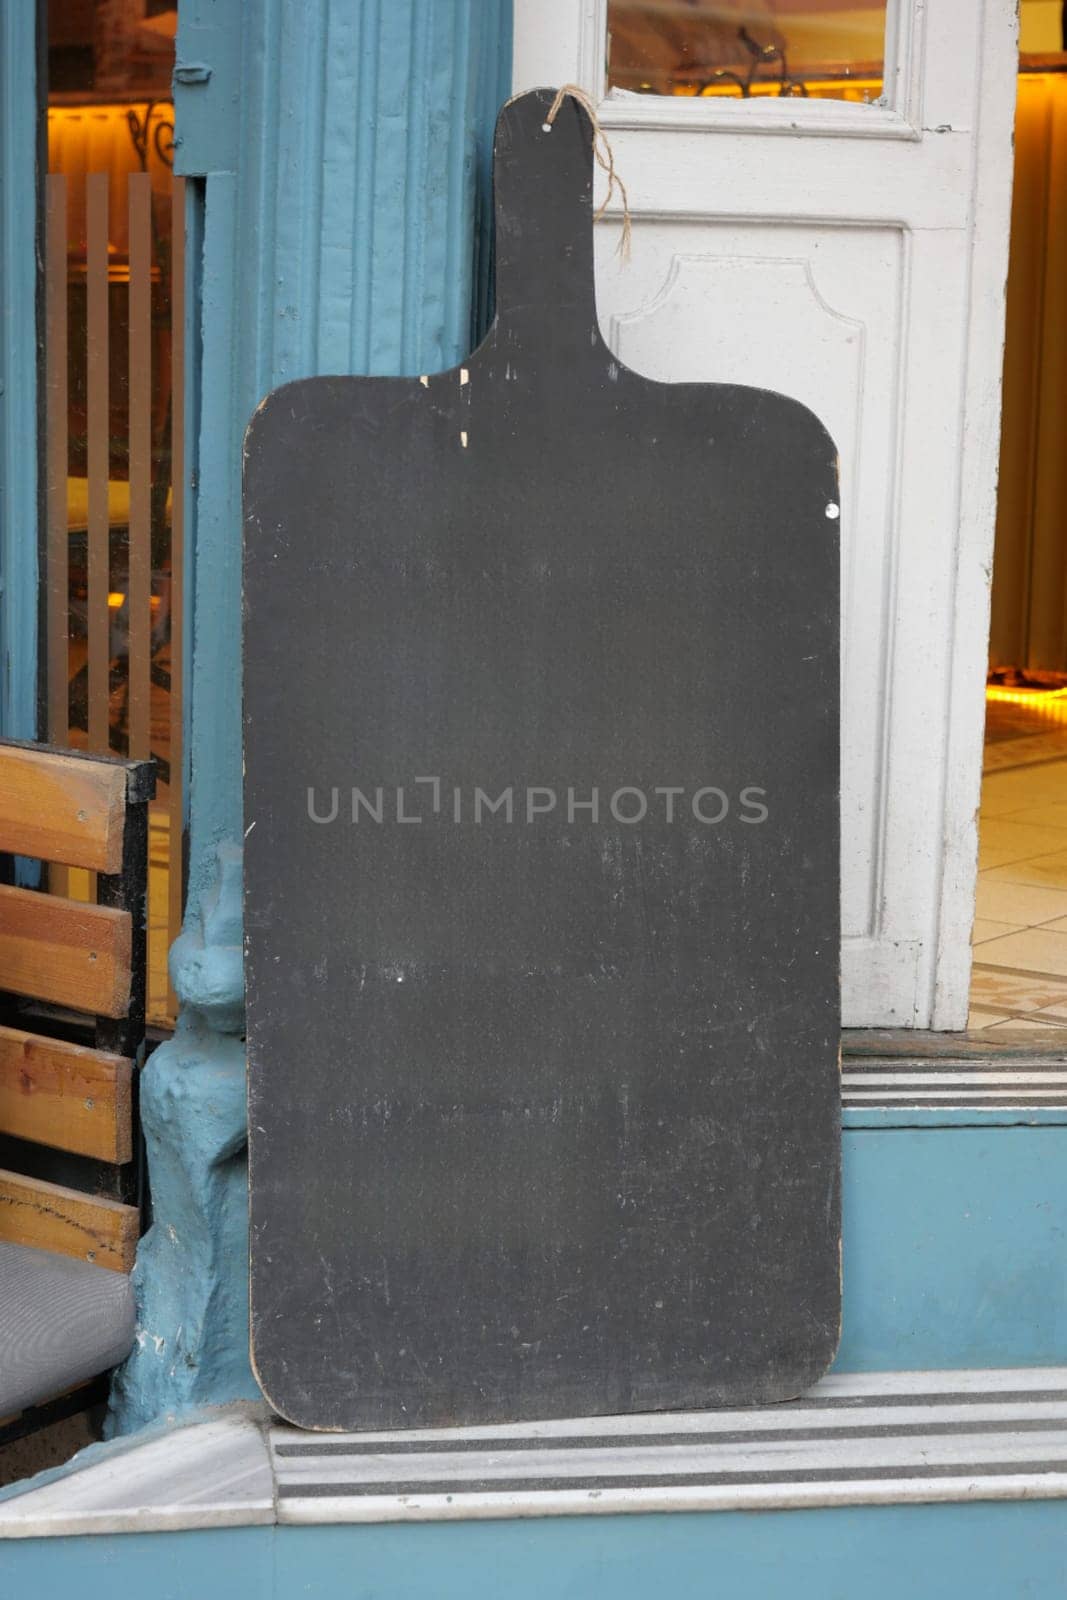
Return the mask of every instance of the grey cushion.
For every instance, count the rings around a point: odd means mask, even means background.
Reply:
[[[133,1342],[135,1313],[132,1287],[128,1276],[48,1252],[0,1241],[0,1417],[12,1415],[103,1372],[125,1358]]]

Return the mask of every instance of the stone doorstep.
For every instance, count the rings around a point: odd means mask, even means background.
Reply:
[[[262,1407],[240,1404],[90,1449],[63,1468],[10,1490],[0,1503],[0,1538],[34,1537],[281,1524],[363,1523],[685,1511],[761,1510],[890,1504],[1067,1498],[1067,1367],[830,1375],[798,1401],[760,1409],[658,1414],[361,1435],[315,1434],[272,1422]]]

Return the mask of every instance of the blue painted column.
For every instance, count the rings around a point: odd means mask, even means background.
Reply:
[[[34,336],[36,301],[37,54],[35,6],[28,3],[0,3],[0,734],[30,739],[37,736],[36,707],[38,536],[38,489],[37,456],[33,444],[37,429],[37,351]]]
[[[454,365],[470,347],[483,306],[491,127],[510,82],[510,0],[181,0],[175,80],[178,170],[192,177],[189,222],[191,334],[190,437],[198,441],[186,495],[192,550],[190,865],[186,921],[170,962],[182,1009],[176,1037],[154,1054],[143,1076],[142,1105],[153,1200],[153,1224],[138,1254],[139,1340],[112,1393],[111,1431],[127,1431],[160,1414],[256,1393],[247,1355],[247,1201],[241,911],[240,451],[246,422],[264,393],[286,380],[321,373],[414,374]]]

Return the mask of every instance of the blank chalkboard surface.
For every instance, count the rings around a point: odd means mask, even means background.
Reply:
[[[547,91],[506,106],[495,134],[497,320],[465,367],[420,378],[318,378],[274,391],[251,422],[245,455],[246,877],[253,1359],[262,1388],[279,1413],[309,1428],[379,1429],[770,1402],[801,1393],[831,1362],[839,1327],[838,527],[835,447],[817,420],[794,400],[743,386],[653,383],[620,366],[598,332],[593,288],[590,121],[570,99],[546,132]]]

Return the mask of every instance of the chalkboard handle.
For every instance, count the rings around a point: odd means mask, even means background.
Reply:
[[[585,110],[572,96],[565,96],[550,127],[546,121],[556,95],[553,89],[538,89],[516,97],[503,107],[497,121],[494,144],[496,332],[506,333],[509,343],[535,344],[540,351],[566,347],[576,353],[602,349],[596,314],[593,245],[593,127]]]

